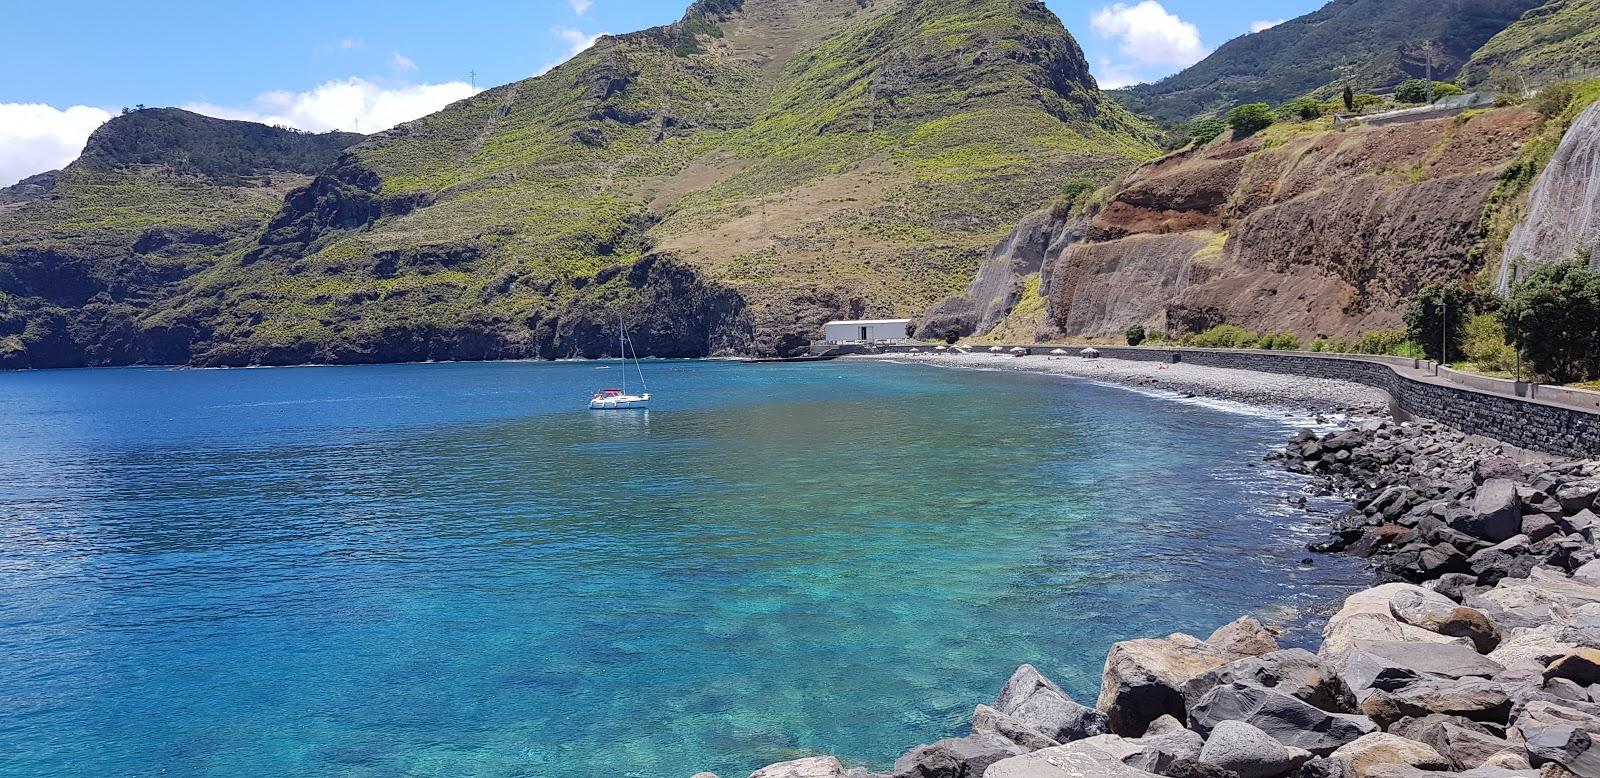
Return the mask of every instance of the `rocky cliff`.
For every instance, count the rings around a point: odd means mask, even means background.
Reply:
[[[1049,298],[1053,320],[1067,336],[1112,337],[1136,323],[1180,334],[1227,322],[1258,330],[1291,331],[1308,337],[1353,335],[1363,331],[1399,326],[1406,296],[1428,281],[1464,278],[1481,268],[1484,236],[1483,215],[1499,176],[1539,125],[1539,115],[1527,109],[1513,108],[1409,124],[1329,130],[1289,125],[1246,140],[1224,139],[1150,163],[1129,176],[1085,230],[1085,238],[1055,260]]]
[[[1506,243],[1497,276],[1499,290],[1504,292],[1520,277],[1540,265],[1567,261],[1581,255],[1590,256],[1592,265],[1600,269],[1600,102],[1584,111],[1566,132],[1552,159],[1537,179],[1528,200],[1526,218],[1515,227]]]

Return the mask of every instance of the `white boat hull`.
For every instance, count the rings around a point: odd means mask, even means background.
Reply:
[[[648,409],[650,399],[649,395],[636,396],[630,395],[596,398],[592,400],[589,406],[591,410],[641,410]]]

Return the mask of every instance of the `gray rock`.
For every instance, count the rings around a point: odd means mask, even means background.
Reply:
[[[1205,740],[1197,733],[1189,730],[1181,730],[1167,734],[1148,736],[1137,741],[1141,751],[1123,758],[1124,763],[1139,769],[1158,774],[1165,774],[1172,765],[1185,760],[1194,761],[1200,759]]]
[[[1311,759],[1313,754],[1305,750],[1286,746],[1258,728],[1240,721],[1222,721],[1214,727],[1201,752],[1200,761],[1230,770],[1243,778],[1275,778],[1293,771]]]
[[[1460,718],[1438,714],[1402,720],[1391,727],[1389,733],[1429,745],[1450,761],[1455,770],[1466,770],[1481,766],[1494,755],[1516,748],[1510,742],[1493,734],[1483,724]]]
[[[752,774],[749,778],[847,778],[846,772],[839,760],[833,757],[814,757],[771,765]]]
[[[1373,721],[1363,716],[1331,713],[1314,707],[1288,694],[1241,683],[1232,683],[1215,687],[1204,695],[1190,711],[1190,725],[1203,732],[1208,732],[1224,721],[1242,721],[1260,729],[1284,745],[1309,751],[1317,755],[1328,755],[1341,746],[1379,729]]]
[[[1423,770],[1445,770],[1450,768],[1450,763],[1430,746],[1387,733],[1368,734],[1332,753],[1330,759],[1344,768],[1345,774],[1351,778],[1368,778],[1376,767],[1383,765],[1396,765]]]
[[[1589,509],[1595,505],[1596,495],[1600,493],[1600,479],[1589,478],[1565,484],[1556,489],[1552,495],[1568,515],[1574,514]]]
[[[1051,748],[1003,760],[989,767],[982,778],[1152,778],[1153,774],[1128,766],[1115,756],[1084,741]]]
[[[1173,635],[1167,638],[1126,641],[1114,644],[1107,658],[1097,708],[1108,716],[1112,731],[1123,736],[1137,736],[1145,732],[1151,722],[1166,714],[1181,719],[1187,714],[1181,687],[1191,679],[1222,666],[1234,658],[1226,652],[1187,635]]]
[[[1239,778],[1237,774],[1233,772],[1220,767],[1202,762],[1197,759],[1181,759],[1169,765],[1161,774],[1167,778]]]
[[[1236,661],[1191,680],[1181,688],[1185,699],[1192,705],[1214,687],[1238,682],[1275,690],[1292,696],[1315,707],[1332,712],[1349,712],[1354,710],[1355,700],[1335,671],[1320,658],[1306,650],[1297,648],[1280,650],[1260,656]]]
[[[1206,643],[1238,658],[1259,656],[1277,651],[1279,647],[1274,633],[1254,617],[1246,616],[1217,630],[1207,639]]]
[[[1165,715],[1152,722],[1145,732],[1145,737],[1151,737],[1172,734],[1185,731],[1184,725],[1171,715]]]
[[[1600,718],[1546,701],[1534,701],[1522,706],[1513,725],[1514,732],[1521,739],[1535,766],[1553,762],[1578,775],[1593,778],[1600,776],[1600,754],[1594,747],[1594,739],[1600,736]]]
[[[1482,722],[1505,723],[1510,713],[1511,699],[1502,685],[1491,681],[1473,678],[1462,680],[1442,680],[1424,679],[1394,691],[1374,690],[1361,701],[1358,710],[1385,728],[1407,717],[1421,717],[1436,713],[1460,717]]]
[[[1026,749],[998,735],[986,734],[944,740],[928,745],[921,746],[908,752],[895,762],[893,778],[978,778],[991,765],[1004,759],[1028,753]]]
[[[1023,665],[1010,678],[995,702],[994,708],[1059,743],[1066,743],[1108,733],[1109,721],[1105,714],[1075,702],[1057,685],[1030,665]]]
[[[1452,528],[1463,533],[1495,543],[1504,541],[1518,534],[1521,529],[1522,507],[1515,482],[1506,479],[1492,479],[1478,487],[1471,514],[1461,515],[1452,520],[1450,524]]]
[[[1362,647],[1361,652],[1386,661],[1392,665],[1410,670],[1417,674],[1439,676],[1454,679],[1473,677],[1491,678],[1505,668],[1501,665],[1465,646],[1444,644],[1426,644],[1395,642],[1370,643]]]
[[[985,705],[979,705],[974,711],[972,719],[972,735],[995,735],[1010,741],[1029,751],[1034,751],[1057,746],[1059,743],[1016,719]]]
[[[1544,674],[1547,682],[1552,679],[1567,679],[1579,686],[1587,687],[1600,682],[1600,651],[1592,648],[1580,648],[1564,655],[1551,662]]]
[[[1528,536],[1519,534],[1492,547],[1478,551],[1470,557],[1469,564],[1472,572],[1478,576],[1481,582],[1492,585],[1506,578],[1527,578],[1538,561],[1533,555],[1532,542]]]

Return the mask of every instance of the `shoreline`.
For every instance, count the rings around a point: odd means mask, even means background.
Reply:
[[[1365,559],[1372,587],[1349,594],[1312,651],[1280,648],[1278,633],[1247,615],[1203,639],[1180,634],[1118,642],[1107,656],[1098,700],[1078,702],[1029,664],[1019,668],[992,703],[975,706],[969,733],[914,747],[884,773],[846,767],[834,757],[812,757],[758,769],[750,778],[1423,778],[1453,775],[1481,778],[1600,778],[1600,461],[1529,460],[1511,446],[1468,436],[1432,421],[1397,423],[1386,419],[1387,394],[1347,382],[1224,369],[1104,360],[975,355],[850,357],[939,367],[1063,375],[1136,391],[1165,392],[1174,399],[1213,398],[1292,418],[1311,409],[1327,432],[1304,428],[1268,457],[1270,465],[1311,478],[1305,494],[1343,499],[1353,507],[1329,522],[1326,541],[1309,543],[1307,551]]]
[[[1174,364],[1101,358],[993,355],[975,353],[967,354],[940,354],[849,355],[844,360],[881,361],[956,369],[1025,372],[1068,377],[1178,400],[1205,399],[1247,406],[1253,414],[1296,420],[1314,420],[1317,425],[1354,422],[1388,417],[1389,396],[1382,391],[1352,382],[1178,363]]]

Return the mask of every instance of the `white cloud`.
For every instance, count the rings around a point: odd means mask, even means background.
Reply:
[[[1120,51],[1123,56],[1141,64],[1184,67],[1199,61],[1209,53],[1201,41],[1199,30],[1196,26],[1167,11],[1157,0],[1144,0],[1134,5],[1118,3],[1100,9],[1091,16],[1091,29],[1102,38],[1120,40]]]
[[[568,0],[570,5],[576,14],[580,16],[584,15],[593,5],[593,0]]]
[[[337,129],[373,133],[433,113],[454,102],[469,97],[478,91],[465,82],[455,82],[388,87],[357,77],[328,82],[305,92],[273,91],[260,94],[247,106],[224,106],[206,103],[197,103],[184,106],[188,110],[220,118],[249,120],[274,125],[284,125],[315,132]]]
[[[536,72],[536,76],[543,75],[549,72],[572,57],[590,48],[601,38],[610,34],[606,32],[589,34],[573,28],[563,27],[553,28],[552,33],[567,43],[568,47],[566,55],[559,61],[547,64]]]
[[[1287,20],[1278,18],[1277,20],[1263,20],[1252,22],[1249,29],[1252,34],[1262,32],[1282,24]]]
[[[1094,70],[1094,74],[1097,82],[1102,89],[1116,89],[1140,83],[1145,81],[1127,67],[1105,58],[1100,58]]]
[[[79,155],[91,133],[111,117],[111,112],[88,106],[73,106],[63,110],[42,104],[0,103],[0,186],[8,186],[28,176],[65,166]]]
[[[339,48],[346,50],[358,50],[364,48],[366,44],[364,40],[359,38],[345,38],[340,41]]]
[[[418,66],[413,60],[397,52],[392,54],[389,63],[390,67],[394,70],[408,72],[417,70]]]

